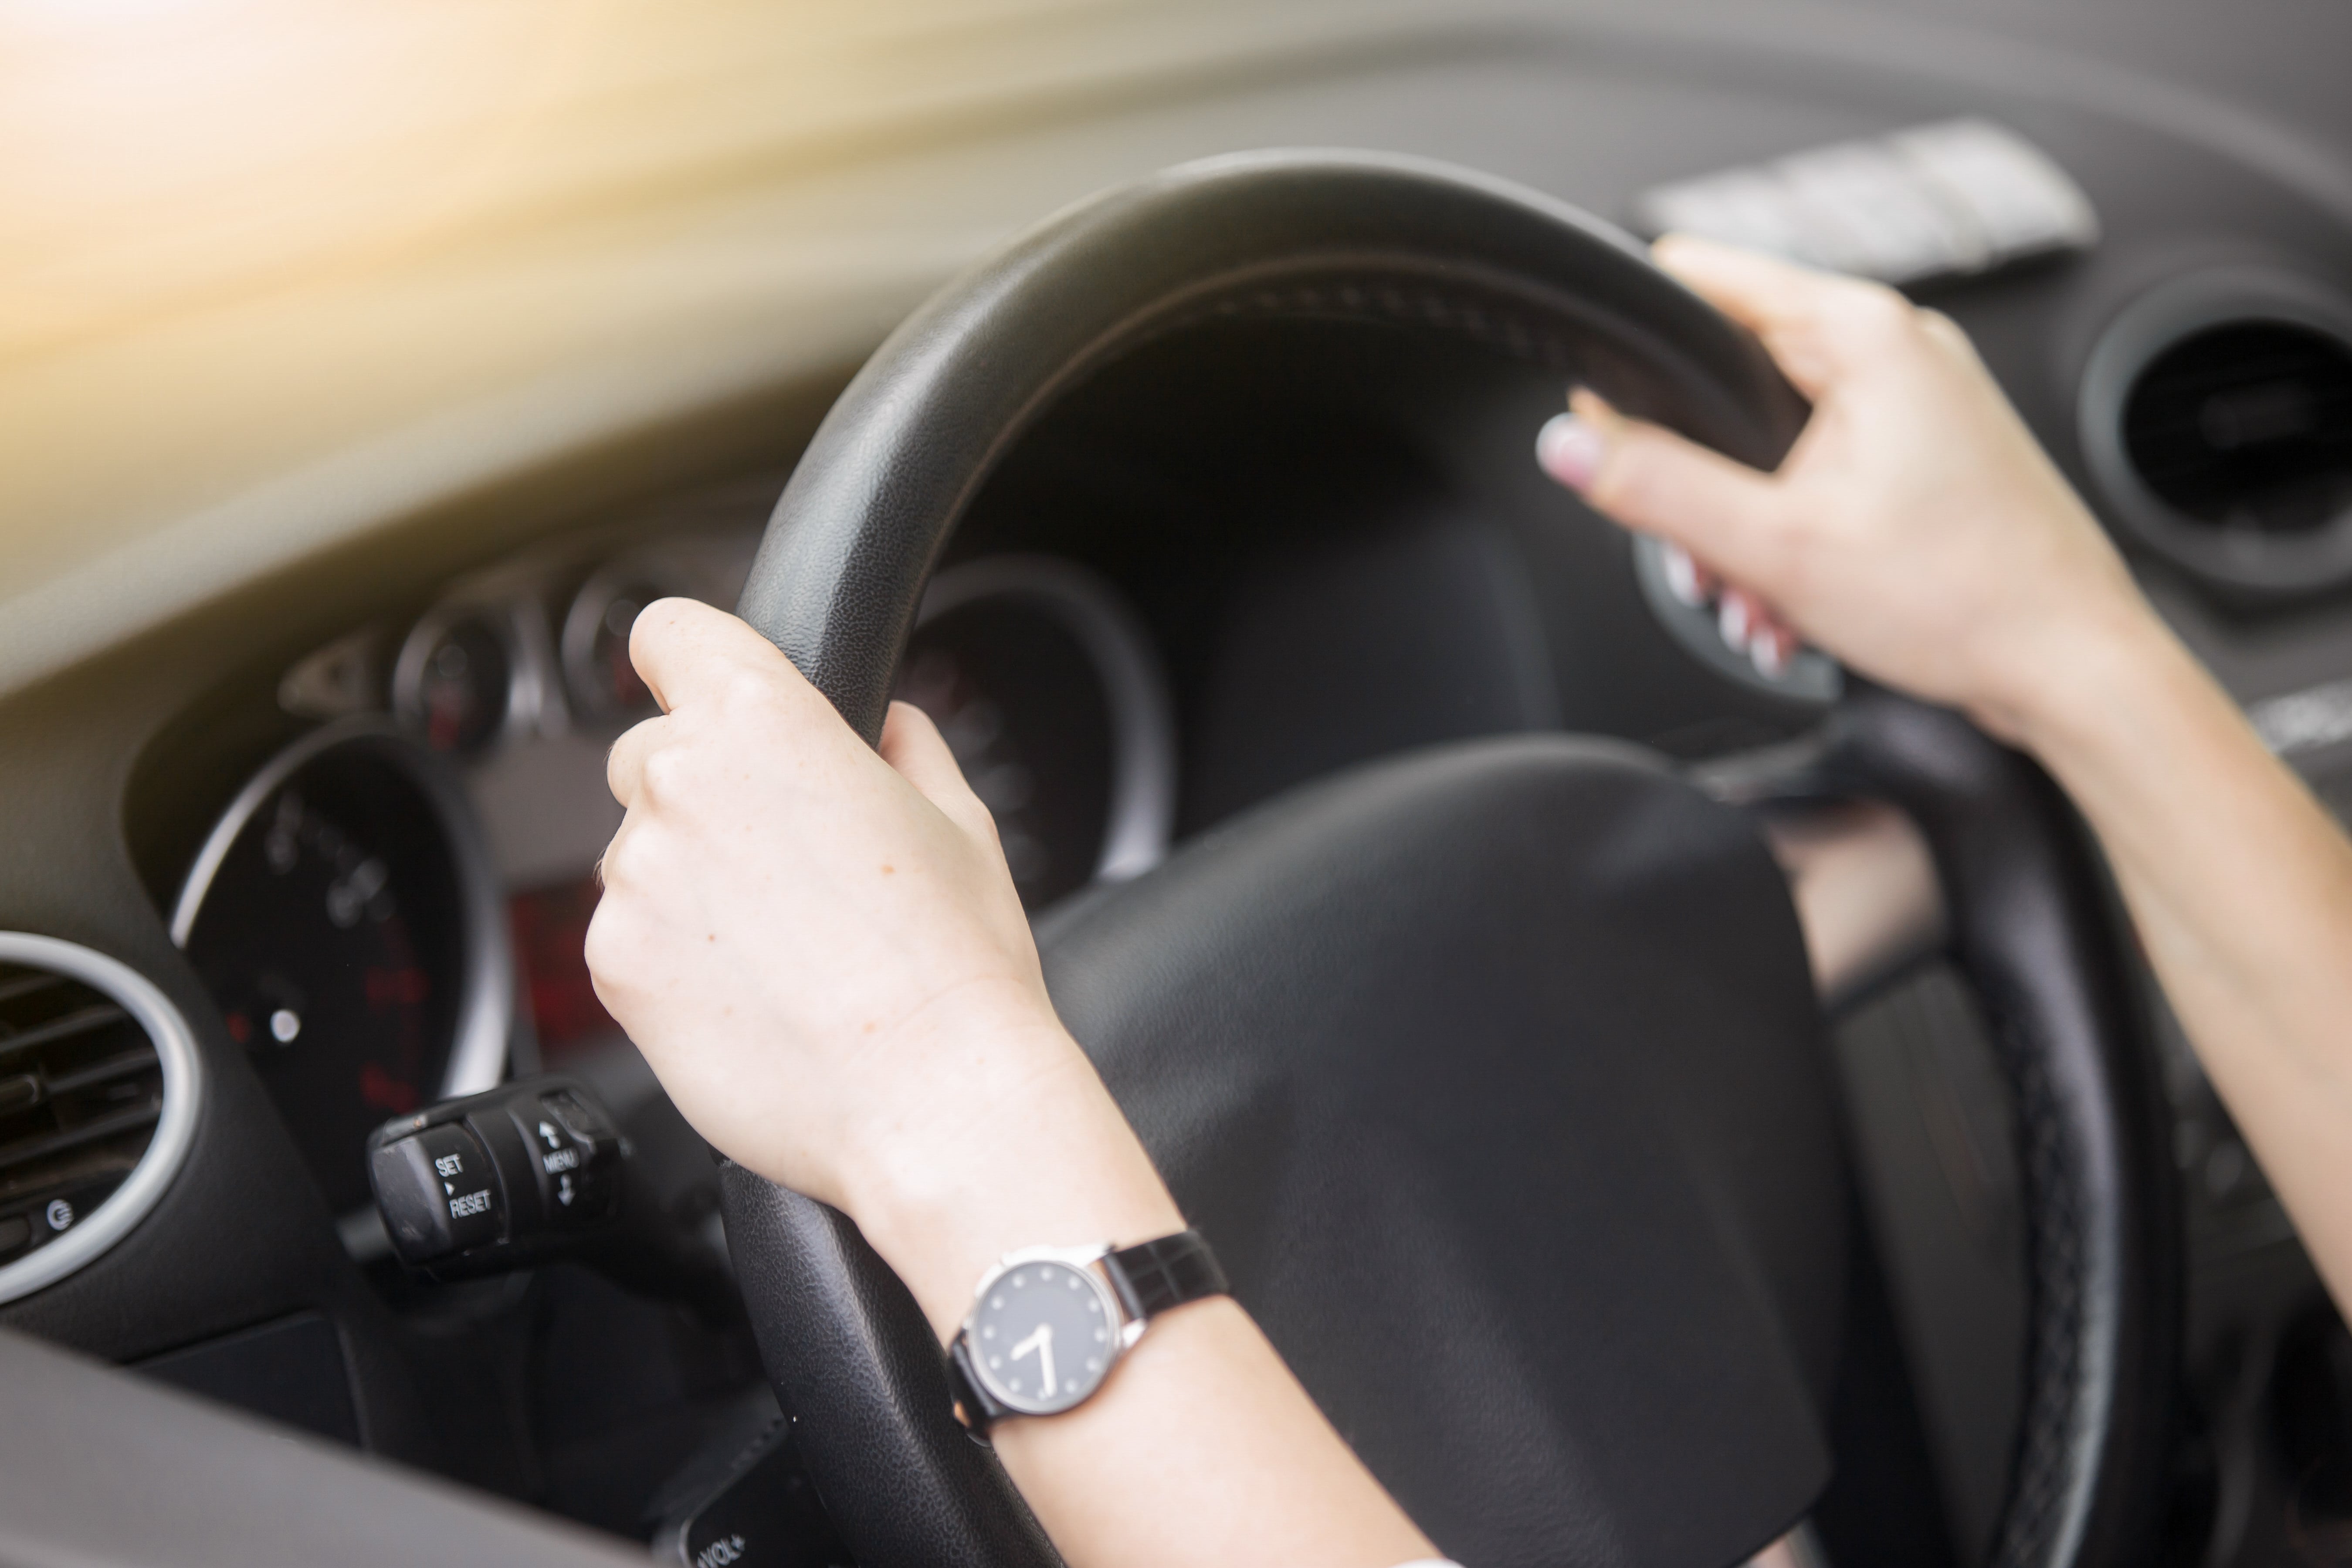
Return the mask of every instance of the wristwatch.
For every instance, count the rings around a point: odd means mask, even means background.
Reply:
[[[1226,1278],[1205,1240],[1191,1229],[1131,1247],[1037,1247],[1008,1254],[979,1281],[972,1308],[949,1348],[949,1379],[959,1419],[978,1433],[1008,1415],[1056,1415],[1077,1405],[1098,1391],[1116,1362],[1138,1341],[1151,1317],[1181,1304],[1230,1291]]]

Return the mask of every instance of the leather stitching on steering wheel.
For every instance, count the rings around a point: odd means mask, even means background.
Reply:
[[[2078,1415],[2074,1393],[2081,1373],[2084,1221],[2067,1176],[2063,1129],[2049,1073],[2036,1052],[2025,1046],[2014,1026],[2004,1022],[1991,1030],[1998,1058],[2014,1100],[2020,1163],[2025,1193],[2031,1283],[2027,1387],[2010,1500],[1993,1562],[2004,1567],[2045,1563],[2062,1523],[2068,1469],[2067,1451]]]

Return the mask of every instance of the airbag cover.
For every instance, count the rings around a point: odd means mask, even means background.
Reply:
[[[1723,1568],[1802,1517],[1830,1472],[1822,1420],[1842,1293],[1846,1193],[1823,1029],[1785,883],[1752,826],[1632,747],[1547,735],[1454,746],[1361,769],[1290,796],[1210,834],[1147,879],[1082,900],[1041,931],[1054,997],[1261,1323],[1340,1431],[1444,1552],[1480,1568],[1574,1563]]]

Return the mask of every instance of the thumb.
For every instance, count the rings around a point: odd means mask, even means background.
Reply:
[[[1580,388],[1571,400],[1571,411],[1549,421],[1538,437],[1537,458],[1545,471],[1622,526],[1671,541],[1734,579],[1753,581],[1753,569],[1764,563],[1782,498],[1771,478],[1652,423],[1623,417],[1596,395]]]
[[[967,833],[994,832],[992,816],[972,791],[949,745],[929,715],[908,701],[894,700],[889,706],[878,748],[880,757],[911,784],[913,787]]]

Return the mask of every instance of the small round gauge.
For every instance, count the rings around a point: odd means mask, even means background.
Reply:
[[[1007,860],[1025,906],[1036,910],[1096,879],[1130,878],[1158,863],[1166,853],[1176,801],[1173,727],[1164,679],[1141,620],[1108,583],[1068,562],[1014,555],[978,561],[942,574],[929,592],[899,675],[897,696],[923,709],[940,727],[974,790],[994,816]]]
[[[672,574],[641,563],[624,561],[607,567],[590,578],[574,597],[563,623],[561,653],[567,689],[579,711],[589,718],[612,719],[646,713],[655,708],[653,696],[635,669],[629,656],[629,637],[636,616],[649,603],[687,592]]]
[[[448,1095],[490,1087],[501,1073],[512,981],[496,898],[462,795],[438,762],[409,741],[367,722],[317,731],[263,768],[215,826],[186,879],[173,912],[173,931],[217,1005],[230,1036],[245,1047],[331,1203],[341,1213],[368,1201],[363,1140],[383,1120]]]
[[[464,608],[427,617],[411,633],[396,662],[394,679],[394,709],[436,751],[470,756],[486,749],[506,728],[513,704],[516,661],[509,634],[499,613],[489,608]]]

